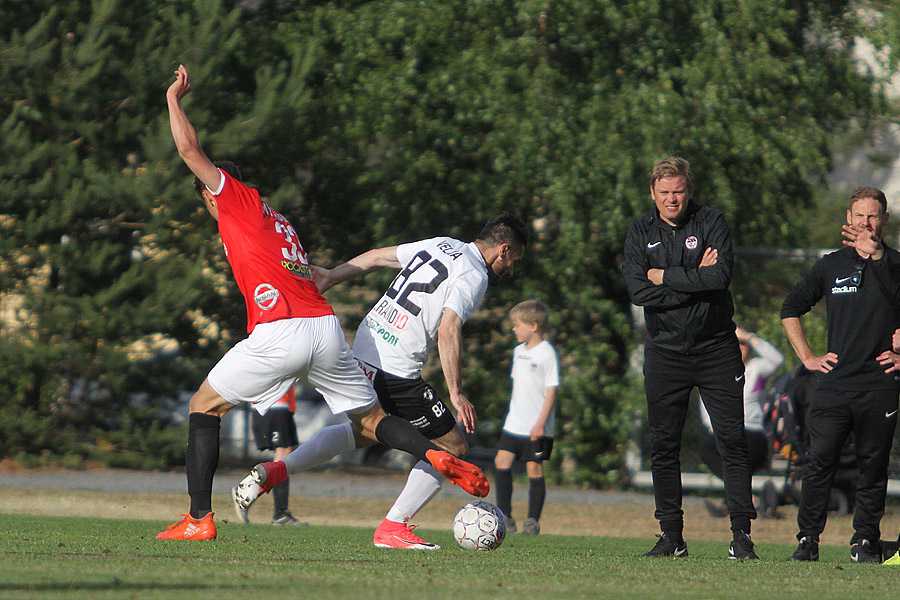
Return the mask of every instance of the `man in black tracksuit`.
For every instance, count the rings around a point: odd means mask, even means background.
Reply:
[[[809,450],[803,474],[798,520],[800,544],[789,560],[818,561],[818,539],[825,526],[830,493],[842,446],[851,431],[854,435],[860,477],[857,489],[851,559],[858,562],[881,562],[880,522],[884,512],[889,458],[896,424],[900,381],[898,377],[898,356],[892,352],[892,335],[900,323],[900,294],[896,271],[900,263],[900,253],[879,243],[864,249],[856,240],[873,239],[877,242],[888,217],[884,193],[875,188],[864,187],[853,192],[847,213],[849,246],[821,258],[785,298],[781,312],[782,321],[791,344],[805,367],[818,374],[816,387],[805,421],[809,436]],[[799,318],[824,297],[826,301],[828,342],[828,352],[823,356],[815,356],[807,341]]]
[[[750,520],[756,517],[751,490],[751,474],[743,422],[743,387],[744,367],[732,317],[734,310],[729,287],[734,263],[730,231],[721,211],[693,203],[689,164],[682,158],[670,157],[657,162],[651,175],[651,196],[657,206],[630,226],[625,245],[623,272],[632,303],[643,306],[647,330],[644,370],[651,444],[651,458],[657,517],[663,535],[647,556],[688,556],[683,536],[683,522],[680,453],[682,433],[693,387],[699,388],[712,423],[724,470],[725,498],[728,505],[734,541],[729,548],[729,558],[757,559],[750,535]]]

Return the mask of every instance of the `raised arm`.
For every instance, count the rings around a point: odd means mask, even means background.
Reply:
[[[397,258],[397,246],[389,246],[370,250],[332,269],[327,269],[319,267],[314,267],[314,279],[321,294],[335,285],[353,277],[361,276],[380,268],[391,268],[398,269],[402,266]]]
[[[191,171],[210,189],[217,189],[221,181],[221,174],[201,149],[196,132],[186,115],[181,105],[181,99],[190,92],[191,86],[188,71],[182,64],[175,72],[175,80],[168,89],[166,95],[172,135],[179,154]]]

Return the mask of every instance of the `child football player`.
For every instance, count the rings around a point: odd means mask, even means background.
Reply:
[[[512,514],[512,494],[513,488],[512,467],[515,460],[524,461],[529,482],[528,518],[523,522],[522,533],[534,535],[540,532],[539,522],[545,499],[545,481],[543,475],[542,462],[550,458],[553,445],[555,412],[554,403],[559,382],[557,353],[554,348],[544,337],[548,321],[547,308],[537,300],[527,300],[516,305],[510,312],[514,333],[519,344],[514,350],[511,373],[512,389],[509,409],[502,431],[495,460],[496,476],[496,503],[507,518],[507,532],[517,532],[517,526]]]

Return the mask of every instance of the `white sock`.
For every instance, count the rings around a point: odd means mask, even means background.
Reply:
[[[419,461],[410,472],[407,483],[388,513],[386,518],[391,521],[404,523],[408,521],[432,499],[441,489],[444,479],[434,468],[431,464],[425,461]]]
[[[323,428],[283,459],[287,469],[287,473],[291,474],[307,470],[324,463],[336,456],[354,450],[356,446],[351,423],[344,423]]]

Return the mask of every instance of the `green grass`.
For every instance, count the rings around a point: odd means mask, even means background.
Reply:
[[[358,599],[527,598],[760,598],[887,598],[895,595],[900,573],[895,567],[850,564],[846,547],[822,547],[820,564],[797,564],[784,562],[794,547],[761,543],[756,547],[764,560],[744,563],[725,559],[726,543],[689,542],[691,557],[686,559],[647,559],[637,556],[651,546],[652,540],[540,535],[536,537],[509,536],[501,548],[493,552],[467,552],[457,548],[449,531],[429,531],[425,536],[446,549],[429,553],[375,549],[371,544],[371,529],[323,527],[285,529],[262,525],[221,524],[216,542],[179,542],[155,540],[155,534],[169,523],[160,522],[0,515],[0,597],[23,599],[184,598],[290,600]]]

